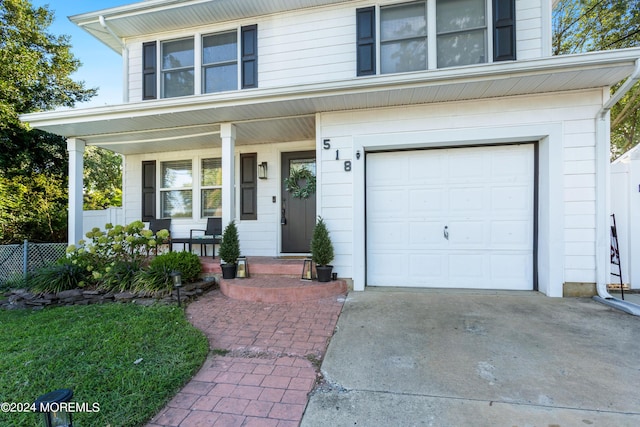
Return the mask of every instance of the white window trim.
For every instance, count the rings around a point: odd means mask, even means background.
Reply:
[[[194,94],[200,94],[196,84],[196,78],[198,59],[197,41],[197,37],[189,36],[177,37],[158,40],[158,48],[156,53],[157,59],[157,79],[157,84],[159,99],[170,99],[165,96],[164,79],[163,79],[165,71],[162,66],[163,50],[163,44],[169,42],[184,40],[193,39],[194,43],[194,62],[193,66],[194,74]],[[171,97],[174,98],[180,98],[185,96],[180,96],[178,97]],[[192,95],[184,95],[188,97]],[[187,70],[187,67],[182,68]]]
[[[199,198],[194,197],[194,192],[197,186],[193,179],[196,172],[197,164],[194,166],[194,158],[168,158],[156,161],[159,163],[159,174],[157,171],[157,197],[156,208],[160,218],[170,218],[177,221],[184,220],[193,220],[195,213],[196,205],[200,206]],[[192,212],[191,217],[165,217],[162,207],[162,193],[171,191],[191,191],[192,207],[191,206]],[[179,162],[180,161],[191,161],[192,180],[191,187],[163,187],[163,163]]]
[[[199,42],[198,60],[199,68],[199,81],[198,88],[200,92],[197,94],[207,94],[204,90],[204,85],[205,83],[203,79],[204,75],[203,70],[205,68],[205,64],[203,63],[202,50],[203,43],[202,42],[204,37],[234,32],[236,33],[236,69],[237,73],[236,84],[236,88],[228,91],[210,92],[211,93],[218,93],[236,91],[241,89],[241,39],[241,26],[237,27],[213,32],[201,33],[197,34],[196,37]]]
[[[198,205],[197,218],[203,220],[209,218],[215,218],[215,216],[204,216],[202,209],[203,204],[202,191],[212,189],[220,189],[222,192],[223,190],[222,184],[214,186],[207,186],[202,184],[202,175],[204,171],[202,167],[202,161],[210,159],[220,159],[220,167],[222,168],[222,156],[207,155],[198,157],[197,161],[198,165]]]

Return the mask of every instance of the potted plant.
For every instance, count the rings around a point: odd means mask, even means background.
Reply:
[[[317,278],[319,282],[330,282],[333,266],[328,264],[334,259],[334,251],[327,227],[322,218],[318,216],[318,220],[314,228],[310,246],[311,256],[313,261],[316,265]]]
[[[222,263],[221,267],[224,280],[225,279],[234,279],[236,275],[237,260],[240,255],[240,246],[237,228],[234,221],[231,221],[225,228],[220,245],[219,253]]]

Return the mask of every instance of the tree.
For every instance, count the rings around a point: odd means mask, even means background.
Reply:
[[[86,89],[83,82],[74,82],[70,76],[80,67],[80,62],[71,54],[69,36],[56,36],[46,32],[53,20],[53,13],[46,7],[34,8],[28,0],[0,0],[0,143],[2,147],[0,155],[0,241],[5,243],[26,238],[34,240],[60,240],[66,233],[66,194],[68,158],[64,138],[44,132],[30,129],[18,120],[20,114],[48,110],[58,107],[73,107],[78,102],[89,100],[96,93],[96,89]]]
[[[86,147],[84,158],[84,180],[85,186],[84,193],[84,209],[88,210],[95,209],[103,209],[112,206],[121,206],[122,196],[121,184],[122,180],[122,157],[118,154],[112,152],[95,146]]]
[[[640,0],[560,0],[553,13],[553,53],[557,55],[634,47],[640,46]],[[640,85],[635,85],[611,111],[611,157],[616,158],[640,142]],[[616,91],[617,86],[611,89]]]

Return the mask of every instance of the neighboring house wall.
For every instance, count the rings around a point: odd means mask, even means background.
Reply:
[[[370,144],[369,149],[375,149],[375,144],[387,144],[386,149],[438,147],[437,135],[450,139],[444,145],[453,143],[462,144],[506,142],[512,137],[513,141],[535,140],[542,138],[540,160],[540,207],[543,211],[549,203],[553,203],[555,211],[540,219],[540,227],[548,237],[538,243],[540,261],[549,274],[541,279],[541,290],[551,296],[561,296],[561,284],[566,282],[595,283],[595,116],[602,103],[603,94],[601,89],[559,94],[550,94],[435,104],[429,105],[321,114],[317,124],[319,141],[330,138],[331,150],[319,150],[318,163],[322,181],[320,192],[319,212],[325,219],[336,242],[336,259],[333,264],[342,277],[352,277],[362,265],[364,255],[359,247],[363,240],[364,208],[357,206],[364,198],[360,196],[364,189],[363,166],[364,158],[356,160],[355,152]],[[343,160],[353,161],[353,173],[344,172]],[[547,128],[557,129],[552,139],[544,137]],[[335,162],[335,150],[340,150],[340,162]],[[490,135],[479,140],[481,134]],[[554,264],[559,262],[560,272]],[[561,283],[545,283],[551,280]],[[497,140],[491,141],[492,133]]]
[[[129,102],[140,102],[142,98],[142,43],[155,40],[170,40],[193,36],[197,39],[203,35],[236,29],[248,25],[258,24],[258,85],[260,89],[345,80],[356,78],[356,9],[373,5],[367,1],[357,1],[343,4],[246,19],[176,32],[149,35],[143,39],[127,39],[129,58]],[[544,46],[549,43],[550,33],[543,23],[546,16],[544,0],[518,0],[516,4],[517,60],[541,58],[545,53]],[[407,3],[387,0],[374,3],[380,6]],[[491,45],[491,15],[487,16],[489,32],[487,44]],[[196,68],[199,62],[196,52]]]
[[[637,260],[640,253],[640,222],[638,221],[640,209],[640,147],[636,147],[625,154],[612,163],[611,170],[611,183],[612,213],[615,213],[623,278],[623,282],[635,289],[640,288],[640,264],[631,260]],[[609,282],[615,284],[620,282],[619,278],[612,275]],[[612,266],[612,272],[617,272],[617,267]]]

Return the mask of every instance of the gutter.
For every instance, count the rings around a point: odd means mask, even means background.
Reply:
[[[129,62],[128,48],[126,44],[107,24],[105,19],[103,15],[99,15],[99,21],[100,25],[116,40],[121,47],[122,51],[123,65],[123,102],[127,103],[129,100],[128,74]]]
[[[596,212],[597,235],[596,240],[597,296],[593,296],[595,300],[633,315],[640,316],[640,305],[613,297],[607,290],[607,285],[610,268],[607,268],[608,258],[605,254],[610,254],[610,226],[609,222],[610,200],[610,127],[609,114],[612,107],[619,102],[640,79],[640,58],[635,60],[635,69],[623,84],[602,106],[595,117],[596,145],[596,200],[605,200],[605,203],[601,203]]]

